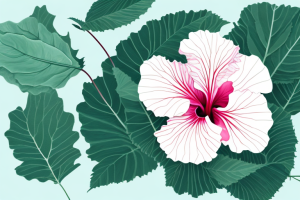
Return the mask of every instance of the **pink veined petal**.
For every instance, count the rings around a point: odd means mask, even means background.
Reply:
[[[271,92],[273,87],[269,72],[267,68],[256,55],[247,56],[244,55],[240,58],[241,62],[237,63],[239,70],[229,77],[228,81],[232,81],[233,82],[233,86],[235,91],[241,91],[248,90],[252,92],[258,93],[269,93]]]
[[[269,140],[268,131],[273,126],[272,114],[270,110],[268,109],[267,102],[264,96],[258,93],[253,93],[249,91],[239,92],[241,91],[235,91],[229,95],[229,101],[228,105],[224,108],[217,108],[213,110],[214,114],[214,119],[222,120],[228,132],[229,136],[229,141],[222,141],[224,145],[229,145],[231,151],[235,152],[240,153],[244,150],[248,150],[254,153],[258,153],[264,150],[267,145]]]
[[[166,116],[171,117],[176,116],[180,116],[187,112],[190,104],[197,105],[201,107],[206,102],[205,95],[200,91],[194,88],[194,82],[189,74],[188,69],[185,64],[180,63],[175,61],[171,63],[163,57],[159,56],[153,56],[152,58],[142,64],[140,68],[141,78],[138,87],[139,98],[143,102],[147,109],[152,111],[157,116]]]
[[[195,82],[195,88],[196,88],[204,92],[207,96],[207,97],[212,99],[215,94],[217,88],[221,86],[226,80],[227,82],[228,77],[234,73],[238,70],[236,63],[240,61],[239,56],[239,47],[234,45],[232,41],[223,38],[217,33],[211,33],[208,31],[200,31],[196,32],[189,33],[189,39],[185,39],[181,41],[180,46],[179,53],[186,55],[188,61],[188,65],[191,69],[191,75]]]
[[[195,110],[198,106],[191,106],[189,110],[187,115],[172,118],[168,120],[167,125],[163,126],[160,131],[155,132],[155,136],[156,136],[162,150],[164,150],[168,158],[170,158],[174,161],[180,161],[184,163],[189,163],[199,164],[205,161],[209,162],[210,161],[217,156],[217,151],[221,144],[221,138],[220,133],[222,129],[211,122],[208,116],[204,117],[206,118],[199,117],[195,114]]]
[[[232,82],[230,81],[226,81],[228,82],[224,82],[218,89],[213,101],[213,106],[218,107],[226,107],[228,104],[229,98],[229,94],[231,94],[233,92],[234,88],[232,86]]]

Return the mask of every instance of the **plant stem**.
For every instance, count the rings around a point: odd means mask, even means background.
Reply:
[[[70,200],[70,198],[67,193],[63,186],[62,187],[61,183],[58,182],[61,187],[64,191],[69,200]]]
[[[90,79],[97,90],[99,94],[103,100],[113,113],[124,128],[127,129],[123,122],[121,120],[111,107],[107,102],[105,98],[104,97],[95,83],[90,75],[83,69],[80,70],[83,71]]]
[[[115,67],[114,63],[111,58],[107,51],[106,50],[96,37],[89,31],[87,30],[88,33],[94,38],[104,51],[110,60],[113,66],[114,67]]]

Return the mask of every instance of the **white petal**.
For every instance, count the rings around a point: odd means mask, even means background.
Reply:
[[[247,89],[252,92],[261,93],[270,93],[272,90],[272,83],[269,72],[267,68],[261,61],[258,57],[253,55],[249,56],[244,55],[240,58],[241,62],[237,63],[239,70],[229,77],[228,81],[232,81],[235,91],[239,90],[240,91],[247,90]]]
[[[217,156],[217,151],[221,144],[221,138],[220,133],[222,129],[214,124],[210,121],[209,117],[203,118],[199,118],[195,120],[188,116],[183,116],[179,117],[176,117],[169,119],[167,125],[163,126],[160,130],[155,133],[157,140],[160,144],[161,149],[163,149],[167,155],[167,157],[172,159],[174,161],[180,161],[184,163],[192,163],[197,164],[201,163],[205,161],[209,162],[210,161]]]
[[[240,153],[244,150],[248,150],[254,153],[258,153],[264,150],[267,145],[269,140],[268,131],[273,126],[272,114],[270,110],[268,109],[267,102],[264,96],[258,93],[253,93],[247,90],[243,92],[238,91],[234,92],[229,95],[229,101],[228,105],[224,108],[216,108],[217,112],[213,114],[215,114],[222,119],[224,123],[229,134],[229,141],[222,141],[224,145],[229,145],[231,151],[235,152]]]
[[[153,111],[156,116],[166,116],[170,117],[183,115],[188,109],[191,104],[199,102],[200,92],[195,89],[193,80],[189,74],[188,69],[184,64],[175,61],[171,63],[163,57],[159,56],[153,56],[152,58],[142,64],[140,68],[141,78],[138,87],[139,98],[143,102],[147,109]]]
[[[239,47],[234,45],[232,41],[223,38],[217,33],[211,33],[207,31],[201,31],[196,32],[191,32],[189,35],[189,39],[184,39],[180,44],[179,53],[186,55],[188,61],[188,65],[192,70],[191,74],[195,82],[195,88],[200,90],[209,95],[209,94],[213,95],[216,88],[222,85],[227,80],[229,76],[237,70],[235,63],[239,62]]]

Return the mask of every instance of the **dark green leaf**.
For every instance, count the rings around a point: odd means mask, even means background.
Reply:
[[[173,14],[169,14],[161,18],[161,20],[153,20],[148,22],[136,33],[131,33],[128,39],[120,42],[120,43],[116,48],[117,56],[120,61],[120,65],[115,65],[129,76],[136,83],[138,83],[140,79],[140,66],[144,61],[149,59],[154,55],[159,55],[164,56],[171,61],[176,60],[182,62],[186,62],[185,56],[178,53],[180,43],[183,39],[188,38],[188,34],[191,32],[195,32],[199,30],[208,30],[211,32],[218,32],[222,26],[229,22],[223,20],[218,16],[208,11],[204,10],[198,12],[190,11],[188,14],[183,11]]]
[[[79,24],[83,30],[102,31],[113,29],[129,24],[135,20],[139,18],[140,15],[144,14],[155,0],[128,0],[116,1],[98,0],[92,5],[86,17],[85,22],[74,18],[69,18],[71,19]]]
[[[196,198],[201,195],[202,195],[206,192],[213,193],[217,193],[217,188],[221,188],[217,181],[211,178],[209,173],[202,164],[196,165],[191,163],[187,164],[180,162],[174,162],[169,158],[162,163],[165,169],[166,185],[173,187],[174,191],[179,194],[187,193],[191,195]]]
[[[273,104],[269,104],[269,109],[273,112],[272,116],[274,123],[268,134],[269,134],[270,140],[268,145],[263,152],[256,154],[246,151],[239,154],[231,152],[228,146],[222,146],[218,152],[219,153],[235,159],[240,159],[243,161],[256,164],[262,164],[266,165],[255,172],[235,183],[225,188],[234,196],[234,197],[247,200],[258,200],[271,199],[278,190],[289,174],[294,165],[295,151],[296,151],[295,146],[297,142],[291,119],[291,115]]]
[[[243,10],[237,25],[233,29],[226,38],[233,40],[235,44],[240,46],[240,52],[247,55],[253,54],[259,57],[268,68],[273,82],[289,83],[296,79],[300,79],[300,68],[298,67],[300,62],[300,54],[298,53],[300,50],[300,9],[295,7],[281,5],[281,6],[272,5],[268,3],[260,3],[256,4],[250,5]]]
[[[60,183],[63,179],[81,164],[74,164],[75,160],[80,156],[80,151],[72,146],[79,138],[78,132],[72,131],[74,123],[74,118],[72,114],[63,111],[63,101],[57,95],[56,90],[51,90],[51,91],[37,95],[33,95],[29,94],[26,109],[24,110],[20,107],[10,113],[9,116],[11,123],[10,128],[5,134],[9,141],[10,148],[14,150],[14,157],[22,162],[22,164],[16,168],[16,173],[21,176],[23,176],[28,180],[36,179],[42,182],[50,180],[56,183]]]
[[[36,8],[33,16],[40,16],[40,18],[30,17],[27,18],[18,23],[14,23],[10,21],[0,24],[0,73],[7,81],[20,87],[23,92],[29,92],[33,94],[38,94],[49,90],[52,88],[62,88],[70,78],[78,74],[83,65],[83,59],[80,60],[76,58],[77,51],[71,49],[69,36],[59,36],[52,25],[54,17],[48,13],[44,6],[43,12],[37,8]],[[41,15],[37,15],[38,11],[39,10]],[[42,23],[45,23],[45,27]],[[50,32],[47,28],[51,30]]]
[[[273,89],[272,93],[266,94],[265,95],[266,99],[267,97],[268,102],[273,103],[280,107],[284,110],[288,112],[292,115],[294,115],[300,112],[300,80],[293,80],[295,81],[291,83],[273,84]]]
[[[127,99],[133,101],[139,101],[139,96],[137,91],[138,87],[138,85],[132,81],[130,77],[123,72],[118,68],[113,68],[114,75],[116,79],[117,83],[117,87],[116,90],[120,97],[121,98]]]
[[[242,161],[243,160],[229,158],[228,156],[218,155],[218,156],[211,161],[212,162],[205,163],[203,164],[205,168],[209,171],[210,176],[215,179],[222,185],[227,186],[232,184],[254,172],[258,169],[262,168],[265,164],[255,164]]]
[[[101,64],[104,69],[103,77],[99,77],[94,80],[96,84],[106,100],[108,105],[103,101],[92,83],[85,83],[84,85],[83,94],[85,101],[77,106],[80,122],[82,123],[81,132],[85,139],[90,145],[90,147],[87,151],[88,157],[98,162],[98,164],[94,167],[90,185],[90,189],[112,183],[119,183],[123,181],[131,181],[137,176],[143,176],[157,167],[157,164],[154,160],[143,153],[133,144],[129,138],[125,122],[126,120],[124,108],[120,101],[119,96],[115,91],[117,84],[111,69],[106,66],[112,67],[109,58]],[[111,57],[115,61],[116,57]],[[116,114],[115,116],[112,110],[113,110]]]

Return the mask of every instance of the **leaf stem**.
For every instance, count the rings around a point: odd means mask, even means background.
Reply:
[[[86,30],[96,41],[101,47],[104,51],[110,60],[113,66],[114,67],[115,67],[114,63],[111,58],[107,51],[106,50],[103,46],[99,41],[90,31]]]
[[[62,186],[60,182],[59,184],[64,191],[69,200],[70,200],[70,198],[67,193],[63,186]]]
[[[90,75],[83,69],[80,70],[83,71],[89,78],[97,90],[99,94],[103,100],[113,113],[124,128],[127,130],[126,126],[124,124],[118,116],[107,102],[105,98],[104,97],[95,83]]]
[[[292,178],[300,182],[300,179],[295,178],[298,177],[300,178],[300,175],[292,175],[294,176],[289,175],[290,179]]]

